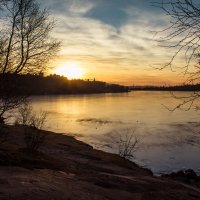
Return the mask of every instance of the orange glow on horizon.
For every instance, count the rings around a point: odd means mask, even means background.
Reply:
[[[68,57],[59,57],[59,59],[54,61],[54,63],[51,63],[52,69],[47,73],[51,74],[55,74],[67,77],[69,79],[95,79],[99,81],[103,81],[109,83],[114,83],[129,86],[135,85],[140,86],[152,85],[155,86],[167,86],[180,85],[184,82],[185,78],[178,72],[172,72],[169,68],[162,71],[158,70],[153,70],[148,66],[143,66],[142,64],[136,68],[133,66],[126,65],[127,69],[123,70],[123,68],[121,69],[121,65],[116,65],[115,61],[108,63],[101,62],[91,59],[80,58],[79,56],[74,56],[73,60]]]

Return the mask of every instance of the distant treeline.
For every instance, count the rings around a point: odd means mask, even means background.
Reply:
[[[200,91],[200,84],[195,84],[191,85],[193,84],[189,85],[189,84],[187,85],[171,86],[132,86],[128,88],[131,90],[143,90],[158,91]]]
[[[128,92],[128,87],[127,87],[115,84],[107,84],[109,83],[93,80],[83,80],[79,79],[73,80],[68,80],[66,77],[57,75],[48,75],[50,76],[36,75],[29,74],[21,75],[7,74],[3,76],[0,73],[0,79],[6,80],[7,84],[12,83],[12,88],[16,88],[16,92],[20,94],[27,95],[40,95],[63,94],[80,94],[103,93],[107,93]],[[4,89],[6,90],[6,86]]]

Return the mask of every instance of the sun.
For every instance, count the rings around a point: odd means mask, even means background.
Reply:
[[[67,77],[69,79],[77,79],[82,78],[83,74],[83,69],[79,67],[80,64],[76,62],[66,62],[68,63],[64,63],[59,66],[55,69],[55,74]]]

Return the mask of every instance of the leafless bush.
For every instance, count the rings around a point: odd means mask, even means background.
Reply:
[[[18,108],[18,112],[19,114],[16,121],[17,124],[25,125],[29,126],[30,125],[31,117],[33,110],[32,112],[32,107],[27,103],[26,103],[22,105]]]
[[[17,118],[17,123],[23,125],[24,127],[24,137],[27,149],[34,151],[38,150],[45,142],[45,141],[47,134],[43,131],[41,130],[44,128],[47,116],[47,112],[42,111],[38,113],[34,112],[32,107],[27,103],[25,104],[24,104],[18,109],[19,113],[18,120]]]
[[[30,123],[28,127],[27,125],[24,130],[25,137],[24,137],[27,149],[32,150],[30,151],[35,151],[39,149],[42,145],[44,145],[46,138],[47,134],[43,131],[42,130],[44,127],[47,115],[47,113],[45,112],[40,112],[40,113],[36,115],[37,114],[32,115],[29,122]]]
[[[30,123],[29,121],[30,125],[28,125],[36,129],[41,130],[44,128],[47,116],[47,112],[43,111],[41,111],[41,112],[37,114],[33,114],[30,119]]]
[[[118,152],[119,156],[123,157],[127,159],[133,158],[135,153],[138,148],[139,140],[137,136],[135,134],[135,129],[133,130],[128,129],[123,133],[116,133],[117,138],[116,145],[117,143]]]
[[[46,121],[47,116],[47,112],[43,111],[38,112],[34,112],[32,107],[29,103],[25,103],[19,107],[18,111],[18,115],[16,121],[17,119],[17,124],[19,124],[31,127],[38,129],[43,129]]]

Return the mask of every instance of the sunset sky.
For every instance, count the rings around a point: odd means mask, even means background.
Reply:
[[[62,71],[66,68],[75,68],[76,72],[84,79],[93,78],[107,82],[118,83],[126,85],[165,85],[182,83],[183,79],[179,72],[172,72],[168,69],[160,71],[153,68],[152,66],[160,66],[168,61],[174,52],[170,49],[161,48],[156,40],[159,36],[155,37],[154,31],[161,30],[168,25],[169,19],[160,9],[152,6],[150,0],[60,0],[41,0],[41,5],[50,9],[53,16],[57,21],[56,27],[53,34],[58,39],[62,41],[62,48],[59,56],[52,64],[55,69],[51,73]],[[177,59],[176,64],[181,66],[181,59]]]

